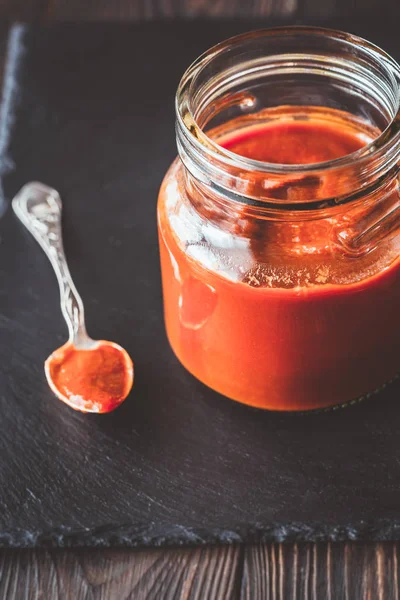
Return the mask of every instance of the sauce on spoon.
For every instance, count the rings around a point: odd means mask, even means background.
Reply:
[[[69,342],[54,352],[47,360],[45,364],[46,377],[53,392],[61,399],[74,408],[85,411],[104,413],[112,411],[124,401],[131,389],[133,381],[133,373],[132,362],[126,352],[118,345],[105,341],[100,341],[93,349],[79,349]]]

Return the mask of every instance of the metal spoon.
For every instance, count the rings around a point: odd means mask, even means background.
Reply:
[[[12,201],[13,210],[17,216],[39,243],[50,260],[57,277],[60,289],[61,309],[69,331],[69,338],[68,342],[51,354],[45,363],[45,374],[50,387],[57,397],[73,408],[85,412],[108,412],[118,406],[126,397],[132,388],[134,375],[132,361],[127,352],[120,346],[110,341],[94,340],[88,336],[85,325],[83,304],[74,284],[68,268],[63,247],[61,223],[62,211],[62,202],[57,191],[41,183],[33,182],[24,186]],[[123,397],[110,404],[100,405],[92,398],[84,398],[78,394],[73,395],[64,393],[58,388],[51,374],[54,363],[60,365],[65,357],[75,350],[82,350],[94,352],[107,346],[120,351],[125,376]]]

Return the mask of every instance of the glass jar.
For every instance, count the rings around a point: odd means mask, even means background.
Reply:
[[[172,349],[185,367],[203,383],[230,398],[257,407],[278,410],[306,410],[347,403],[373,391],[396,376],[400,366],[400,224],[398,166],[400,150],[399,113],[399,66],[391,57],[367,41],[342,32],[314,28],[294,27],[257,31],[232,38],[207,51],[184,74],[176,95],[178,157],[166,174],[159,194],[158,219],[166,330]],[[314,162],[308,144],[310,131],[318,151]],[[270,137],[255,139],[262,128]],[[335,151],[336,136],[340,136],[340,149]]]

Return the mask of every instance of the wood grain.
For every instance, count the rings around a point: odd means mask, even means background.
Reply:
[[[348,543],[344,544],[328,544],[274,544],[247,547],[245,552],[241,596],[242,600],[252,600],[256,598],[271,600],[368,600],[399,600],[398,574],[398,559],[399,547],[397,543],[367,544]]]
[[[295,15],[303,18],[316,17],[356,16],[360,14],[389,14],[400,17],[400,3],[396,0],[331,0],[168,0],[84,0],[14,0],[0,0],[0,23],[9,23],[16,20],[23,21],[64,20],[132,20],[158,18],[209,16],[213,17],[224,16],[229,17],[258,16],[262,17]]]
[[[26,21],[33,22],[40,21],[46,16],[49,0],[0,0],[0,22],[3,26],[6,23],[10,23],[17,20],[20,21]]]
[[[369,15],[383,15],[400,16],[400,3],[396,0],[303,0],[299,0],[299,7],[303,17],[341,17],[346,16],[353,17]],[[348,25],[352,24],[350,20]]]
[[[80,0],[0,0],[0,21],[9,23],[14,20],[29,21],[56,20],[132,20],[168,17],[225,16],[237,17],[244,16],[258,16],[262,17],[295,15],[305,18],[309,17],[352,16],[371,13],[400,15],[400,3],[396,0],[315,0],[149,0]]]
[[[178,600],[235,599],[238,585],[237,575],[240,568],[241,548],[232,546],[202,549],[137,552],[126,550],[96,550],[84,549],[73,551],[69,550],[3,551],[0,556],[0,598],[8,600],[111,600],[146,600]]]
[[[369,544],[273,544],[244,547],[234,546],[147,551],[81,549],[77,550],[35,550],[3,551],[0,555],[0,597],[9,600],[69,599],[82,600],[130,599],[135,600],[349,600],[399,600],[399,545],[395,543]]]
[[[71,20],[78,19],[82,20],[133,19],[159,17],[194,16],[246,16],[290,15],[296,11],[298,0],[238,0],[101,0],[57,0],[52,0],[49,10],[51,18],[61,20]]]

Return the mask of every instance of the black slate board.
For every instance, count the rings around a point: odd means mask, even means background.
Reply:
[[[40,180],[60,190],[65,206],[65,242],[71,268],[86,305],[89,332],[95,337],[115,340],[125,346],[136,362],[136,387],[127,402],[109,416],[81,415],[53,398],[43,376],[43,361],[52,350],[66,340],[66,329],[60,315],[57,282],[41,249],[8,209],[0,224],[0,544],[14,546],[53,545],[151,545],[245,540],[400,539],[400,382],[393,383],[384,392],[357,405],[332,412],[302,416],[262,412],[236,404],[206,389],[183,369],[170,351],[164,334],[156,232],[156,197],[161,178],[175,154],[173,98],[178,79],[189,62],[215,41],[263,23],[222,21],[128,25],[63,25],[42,29],[17,28],[12,32],[0,142],[5,193],[8,200],[28,180]],[[338,23],[340,27],[363,33],[400,57],[397,23],[377,25]],[[12,127],[7,161],[3,155],[8,138],[6,123]]]

